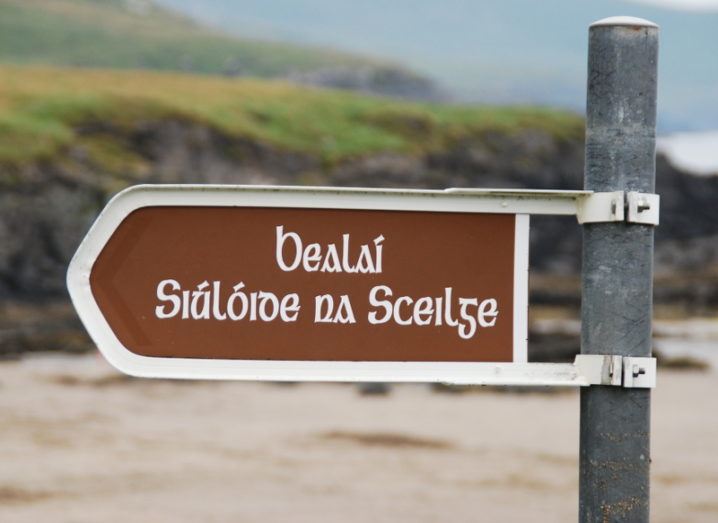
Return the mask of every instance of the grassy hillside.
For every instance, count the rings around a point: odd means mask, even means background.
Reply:
[[[332,163],[347,157],[389,151],[411,154],[440,148],[463,137],[493,130],[510,133],[528,128],[543,129],[554,135],[570,137],[582,132],[582,120],[574,114],[554,110],[525,107],[460,107],[402,102],[344,92],[301,87],[276,81],[242,80],[168,73],[0,66],[0,163],[15,163],[56,155],[66,146],[83,139],[77,128],[100,123],[119,132],[147,120],[180,119],[195,121],[231,136],[248,138],[277,148],[309,154]]]
[[[374,62],[351,55],[306,47],[233,37],[205,27],[146,0],[0,0],[0,62],[15,64],[39,64],[118,68],[135,68],[262,76],[273,76],[339,65],[370,65]]]

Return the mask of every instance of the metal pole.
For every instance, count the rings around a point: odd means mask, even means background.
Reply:
[[[635,191],[653,194],[655,182],[655,141],[658,26],[646,20],[617,16],[590,25],[589,40],[586,136],[585,189],[597,191]],[[649,518],[650,419],[650,389],[633,389],[605,386],[592,386],[581,390],[579,517],[580,522],[647,522]],[[633,356],[651,356],[653,226],[619,223],[597,223],[584,225],[582,284],[582,353]]]

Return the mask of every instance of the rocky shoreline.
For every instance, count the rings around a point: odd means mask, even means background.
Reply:
[[[72,145],[50,159],[41,159],[21,165],[0,165],[0,322],[0,354],[15,354],[31,350],[82,351],[92,346],[71,309],[65,288],[65,272],[71,256],[95,217],[113,193],[135,183],[159,183],[287,184],[417,188],[484,187],[554,189],[580,189],[582,182],[583,142],[581,137],[561,137],[530,128],[517,132],[484,132],[479,135],[461,138],[442,150],[413,155],[383,154],[352,158],[328,165],[309,155],[279,149],[257,142],[228,136],[199,123],[176,119],[145,121],[118,129],[102,122],[85,122],[76,129],[78,135],[107,143],[122,143],[134,156],[120,165],[100,164],[83,145]],[[718,177],[694,176],[675,169],[663,156],[657,158],[657,190],[661,195],[661,224],[656,230],[655,295],[657,310],[664,315],[715,315],[718,310],[718,205]],[[569,316],[576,316],[580,305],[579,283],[581,231],[571,217],[532,217],[530,298],[532,305],[560,308]],[[534,334],[531,352],[541,358],[541,333]],[[577,339],[563,340],[566,355],[577,349]],[[554,335],[549,346],[559,341]]]

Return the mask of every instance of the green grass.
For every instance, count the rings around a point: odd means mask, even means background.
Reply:
[[[230,136],[247,138],[277,148],[314,156],[328,164],[351,157],[383,152],[416,154],[444,148],[458,140],[480,136],[486,132],[514,133],[530,129],[540,130],[560,139],[580,137],[583,127],[581,118],[574,114],[556,110],[527,107],[449,106],[403,102],[345,92],[301,87],[275,81],[229,79],[171,73],[94,70],[63,68],[1,66],[0,71],[0,162],[19,162],[56,155],[67,145],[90,139],[94,150],[101,156],[118,155],[122,146],[78,135],[77,128],[86,123],[101,123],[118,136],[149,120],[180,119],[205,125]]]
[[[197,73],[218,74],[230,72],[263,77],[283,75],[291,71],[310,70],[330,66],[359,64],[389,67],[386,63],[375,62],[352,55],[318,49],[232,37],[198,24],[188,19],[148,2],[129,2],[125,0],[0,0],[0,62],[15,64],[41,64],[109,68],[125,68],[185,71]],[[140,9],[130,6],[145,5]]]

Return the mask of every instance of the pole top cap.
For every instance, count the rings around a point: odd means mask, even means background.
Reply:
[[[645,27],[658,28],[658,25],[648,20],[636,17],[624,16],[615,16],[602,19],[595,22],[590,25],[590,28],[608,26],[620,26]]]

